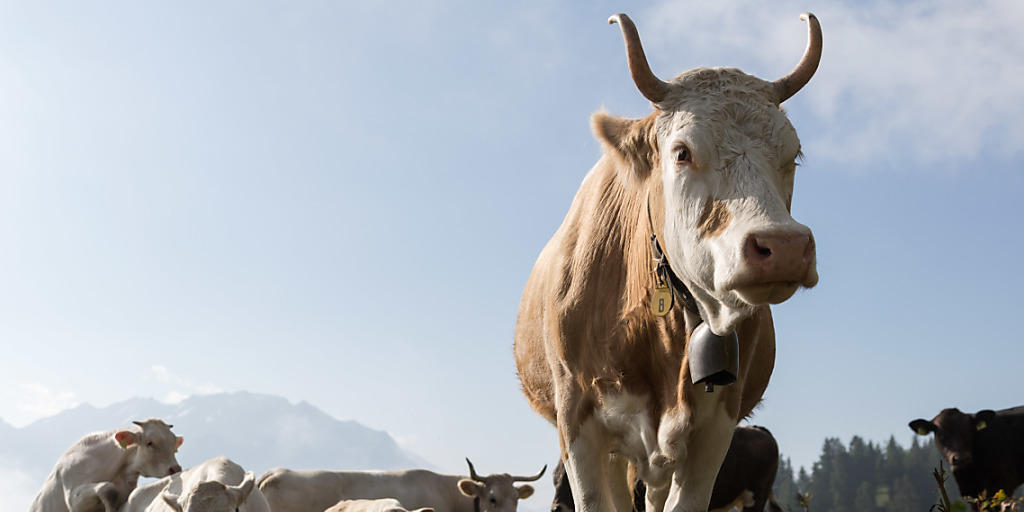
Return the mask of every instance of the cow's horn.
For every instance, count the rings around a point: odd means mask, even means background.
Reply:
[[[477,474],[473,465],[471,461],[470,461],[467,456],[466,461],[470,470],[470,476],[472,480],[481,482],[485,480]]]
[[[816,16],[810,13],[801,13],[800,19],[808,22],[808,43],[804,55],[793,71],[784,77],[777,80],[773,83],[776,93],[777,103],[782,103],[801,89],[811,79],[818,67],[820,61],[822,49],[822,37],[821,28]]]
[[[620,13],[611,16],[608,20],[609,24],[620,23],[626,48],[628,64],[633,81],[639,90],[646,98],[655,103],[662,101],[669,91],[669,85],[655,76],[650,68],[643,50],[637,30],[631,19],[626,14]]]
[[[527,477],[512,476],[512,480],[516,482],[530,482],[538,480],[543,475],[546,470],[546,464],[540,472],[533,476]]]

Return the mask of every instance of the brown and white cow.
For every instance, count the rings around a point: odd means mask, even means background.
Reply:
[[[634,24],[622,13],[609,19],[622,27],[631,75],[641,93],[654,104],[655,112],[642,119],[622,119],[600,112],[592,117],[593,130],[604,147],[602,157],[585,178],[564,221],[539,256],[523,293],[515,334],[515,357],[523,391],[533,409],[555,424],[578,511],[631,510],[627,464],[648,484],[647,501],[652,510],[706,512],[715,480],[737,422],[750,414],[763,395],[774,365],[775,341],[770,308],[818,281],[814,241],[810,230],[791,217],[790,206],[800,141],[779,105],[806,84],[816,70],[821,54],[821,30],[814,15],[803,15],[809,26],[809,44],[799,64],[789,75],[770,83],[732,68],[696,68],[664,83],[648,67]],[[692,331],[702,320],[719,336],[735,331],[739,340],[739,367],[734,384],[709,393],[691,379],[687,349]],[[649,306],[656,284],[652,234],[663,249],[676,286],[674,307],[662,318]]]

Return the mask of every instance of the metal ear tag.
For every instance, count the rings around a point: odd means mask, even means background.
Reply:
[[[673,305],[673,295],[671,290],[665,282],[661,281],[652,294],[651,303],[652,310],[655,316],[662,317],[667,316]]]
[[[663,317],[667,315],[671,309],[674,301],[673,292],[669,285],[668,270],[668,265],[659,244],[658,244],[656,235],[652,234],[650,242],[655,266],[653,273],[656,283],[656,287],[651,297],[651,309],[655,316],[659,317]]]

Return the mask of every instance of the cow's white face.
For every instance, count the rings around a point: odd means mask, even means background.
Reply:
[[[481,480],[463,479],[458,482],[458,489],[465,495],[479,500],[479,512],[516,512],[518,500],[529,498],[535,490],[530,484],[513,485],[512,477],[505,475],[490,475]]]
[[[248,498],[255,486],[255,481],[253,473],[247,472],[242,483],[236,486],[229,486],[217,481],[210,481],[202,482],[193,487],[185,496],[179,496],[167,491],[161,492],[161,499],[177,512],[236,512]]]
[[[158,419],[151,419],[143,422],[134,422],[140,427],[141,431],[126,430],[115,432],[115,439],[123,449],[132,451],[130,464],[133,470],[147,477],[160,478],[180,472],[181,468],[176,459],[175,455],[184,438],[173,435],[171,426]]]
[[[799,287],[813,287],[818,280],[814,239],[809,228],[795,221],[790,213],[795,169],[800,146],[795,130],[773,100],[769,84],[734,68],[695,69],[670,82],[674,90],[659,106],[662,110],[655,123],[664,205],[664,239],[662,243],[673,271],[686,283],[697,300],[712,330],[722,335],[730,331],[758,305],[777,304],[790,298]]]
[[[760,305],[782,303],[800,287],[813,287],[817,282],[815,246],[810,230],[793,219],[790,214],[795,166],[800,147],[795,131],[778,106],[808,83],[820,61],[822,45],[820,22],[812,14],[803,13],[808,29],[808,45],[798,65],[787,75],[770,83],[732,68],[700,68],[689,71],[667,83],[659,79],[650,70],[635,26],[626,14],[614,14],[608,21],[621,24],[631,76],[639,91],[657,107],[658,113],[640,121],[627,121],[600,114],[594,118],[594,130],[611,154],[616,155],[647,183],[650,190],[662,189],[661,206],[664,217],[663,246],[673,271],[687,284],[700,306],[701,314],[716,334],[725,335]]]

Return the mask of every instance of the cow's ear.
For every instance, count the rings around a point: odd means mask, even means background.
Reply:
[[[606,152],[611,154],[624,164],[629,166],[634,176],[645,177],[654,169],[659,161],[658,155],[657,138],[655,127],[656,113],[641,119],[629,119],[612,116],[601,110],[592,116],[592,128],[597,139],[602,143]]]
[[[177,435],[176,440],[175,452],[177,452],[178,448],[183,444],[183,437]]]
[[[524,499],[528,498],[534,494],[534,489],[531,485],[525,484],[516,487],[519,499]]]
[[[909,428],[919,435],[928,435],[936,430],[936,426],[932,422],[922,419],[915,419],[909,423]]]
[[[246,501],[255,486],[255,480],[254,475],[251,471],[245,473],[242,483],[236,486],[228,487],[227,488],[228,493],[231,494],[235,502],[240,505]]]
[[[458,481],[458,487],[461,493],[467,496],[472,497],[478,496],[484,485],[471,479],[462,479]]]
[[[974,415],[974,421],[976,430],[981,430],[987,427],[990,422],[995,418],[996,413],[992,410],[981,410]]]
[[[127,449],[130,445],[138,443],[138,434],[134,432],[130,431],[119,431],[115,433],[115,439],[122,449]]]
[[[179,496],[175,494],[166,491],[161,493],[160,497],[170,507],[177,512],[183,512],[183,508],[179,501]]]

